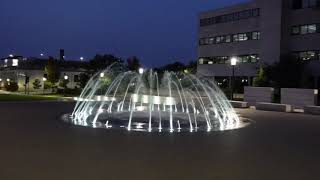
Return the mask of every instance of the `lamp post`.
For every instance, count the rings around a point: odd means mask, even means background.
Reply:
[[[235,72],[235,67],[237,64],[238,59],[236,57],[232,57],[230,62],[232,67],[232,72],[231,87],[231,100],[233,100],[234,94],[234,86]]]
[[[43,77],[43,94],[45,94],[45,83],[47,80],[47,78],[45,77]]]

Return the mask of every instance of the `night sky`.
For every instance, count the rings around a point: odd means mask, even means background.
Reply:
[[[26,56],[39,56],[40,53],[57,57],[59,48],[64,48],[66,52],[66,59],[79,59],[81,55],[87,59],[92,57],[97,53],[109,53],[124,58],[135,55],[140,58],[144,66],[150,67],[173,62],[178,60],[184,62],[196,59],[197,53],[197,19],[198,13],[202,11],[225,6],[245,1],[247,0],[0,0],[0,56],[3,57],[11,53]]]

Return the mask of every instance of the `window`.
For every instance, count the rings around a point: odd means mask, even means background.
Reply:
[[[306,51],[296,52],[292,53],[293,57],[303,61],[314,60],[319,60],[320,53],[319,52],[319,51],[312,50],[310,51]]]
[[[256,31],[252,32],[242,33],[230,35],[225,35],[213,37],[204,38],[200,38],[199,43],[200,46],[207,45],[217,44],[221,43],[225,43],[238,42],[250,40],[259,40],[260,38],[260,32]]]
[[[291,31],[292,35],[308,34],[316,33],[319,32],[319,25],[315,24],[309,24],[309,25],[293,26]]]
[[[226,37],[225,35],[225,41],[226,43],[230,43],[231,41],[231,35],[227,35]]]
[[[252,39],[255,40],[259,40],[260,38],[260,32],[252,32]]]
[[[215,57],[211,57],[199,58],[199,64],[230,64],[230,60],[231,56],[213,56]],[[239,59],[241,63],[257,63],[259,60],[259,55],[255,54],[250,54],[252,55],[239,55],[237,56]]]
[[[313,25],[308,25],[308,33],[316,33],[317,32],[317,28],[316,24],[311,24]]]
[[[233,42],[238,42],[239,40],[238,34],[234,34],[236,35],[233,35]]]
[[[248,39],[248,37],[246,33],[242,33],[244,34],[238,34],[238,40],[241,41],[247,41]]]
[[[217,44],[221,42],[221,37],[219,36],[220,37],[216,37],[216,41],[215,41]]]
[[[252,9],[243,11],[239,12],[236,12],[229,14],[213,17],[208,18],[200,19],[200,26],[208,26],[213,24],[224,23],[233,21],[237,21],[241,19],[246,19],[259,16],[260,14],[260,10],[258,9]]]
[[[295,9],[309,8],[318,7],[320,6],[320,0],[292,0],[292,8]]]
[[[299,26],[296,26],[292,27],[292,33],[293,35],[297,35],[300,34],[300,27]]]

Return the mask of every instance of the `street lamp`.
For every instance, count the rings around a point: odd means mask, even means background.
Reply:
[[[45,77],[43,77],[43,94],[45,94],[45,83],[47,80],[47,78]]]
[[[40,56],[43,57],[44,55],[45,54],[41,53]]]
[[[106,75],[104,73],[100,73],[100,78],[102,78]]]
[[[236,57],[232,57],[230,61],[232,68],[232,72],[231,87],[231,100],[233,100],[234,94],[234,86],[235,72],[235,66],[237,65],[238,59]]]
[[[68,76],[66,74],[64,77],[64,80],[68,80]]]
[[[80,57],[80,60],[83,61],[84,59],[84,57]]]

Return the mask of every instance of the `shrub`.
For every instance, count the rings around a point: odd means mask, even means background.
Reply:
[[[18,91],[19,87],[17,83],[15,82],[6,82],[4,86],[7,91],[9,91],[13,92]]]

